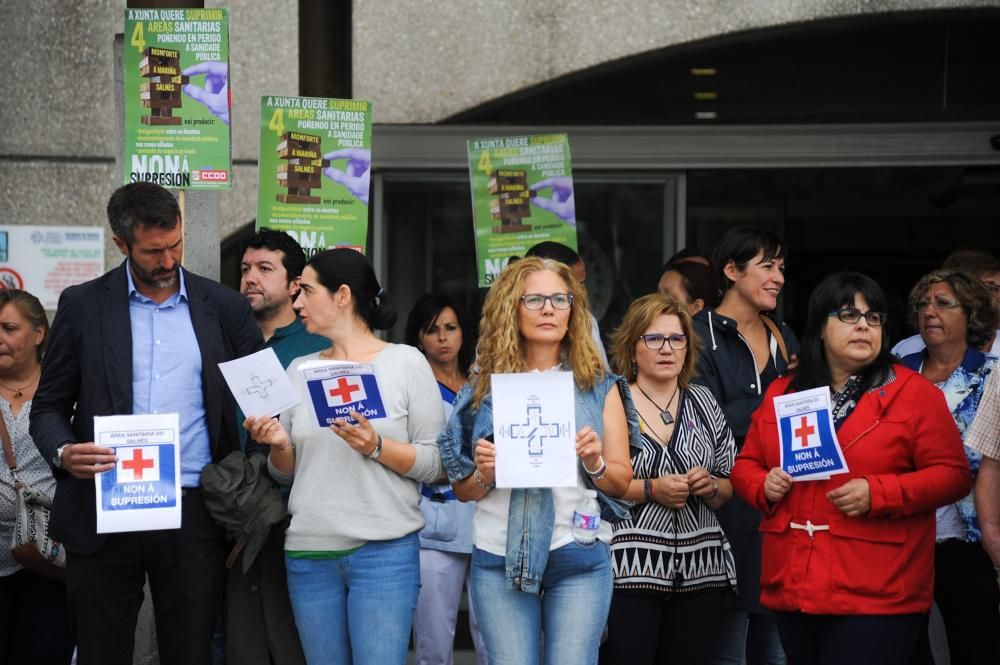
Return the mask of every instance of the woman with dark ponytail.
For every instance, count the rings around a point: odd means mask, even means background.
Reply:
[[[415,347],[382,342],[373,331],[391,327],[397,318],[391,298],[380,286],[369,261],[355,250],[338,248],[314,255],[304,270],[294,306],[309,332],[330,338],[331,348],[294,360],[287,371],[302,400],[278,419],[250,418],[244,423],[255,441],[270,446],[268,469],[278,482],[292,485],[289,503],[292,520],[286,535],[285,550],[290,596],[302,644],[308,663],[404,663],[420,583],[418,533],[425,524],[419,508],[418,482],[433,482],[444,475],[436,441],[444,422],[437,385],[428,362]],[[386,416],[370,419],[351,409],[352,422],[339,417],[330,427],[319,427],[300,366],[316,359],[372,366]]]

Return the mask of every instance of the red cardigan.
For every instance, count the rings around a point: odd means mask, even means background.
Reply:
[[[761,586],[761,604],[775,610],[822,614],[899,614],[928,612],[933,598],[935,508],[954,502],[969,492],[972,480],[959,433],[941,391],[918,374],[897,364],[895,381],[865,394],[837,432],[850,473],[835,475],[828,480],[795,482],[783,499],[772,506],[766,500],[763,487],[766,473],[779,464],[778,432],[773,399],[788,389],[790,375],[774,381],[753,417],[743,449],[736,460],[730,479],[737,493],[765,516],[759,528],[763,535]],[[846,517],[825,497],[826,493],[854,478],[866,478],[871,489],[871,511],[864,517]],[[807,521],[830,529],[813,533],[789,527],[791,522],[806,525]]]

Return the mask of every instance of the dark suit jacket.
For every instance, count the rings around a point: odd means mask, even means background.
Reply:
[[[58,447],[66,442],[93,442],[93,416],[132,414],[132,344],[126,268],[126,263],[96,279],[62,291],[30,416],[30,433],[43,458],[51,463]],[[202,360],[202,384],[207,428],[214,462],[240,447],[235,419],[236,405],[216,364],[255,352],[262,347],[262,337],[246,298],[226,286],[185,271],[184,276],[193,326]],[[57,489],[52,510],[51,534],[73,552],[90,555],[101,547],[106,536],[96,533],[94,480],[79,480],[56,468]]]

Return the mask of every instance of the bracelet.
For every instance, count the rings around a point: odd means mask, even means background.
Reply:
[[[713,493],[706,498],[710,499],[715,498],[718,493],[719,489],[719,485],[718,480],[713,476],[709,476],[713,486]]]
[[[379,459],[382,452],[383,443],[381,435],[377,433],[377,442],[375,447],[370,453],[366,454],[369,459],[375,460]]]
[[[496,482],[485,483],[482,479],[479,469],[477,468],[473,474],[473,478],[477,485],[487,491],[494,489],[496,486]]]
[[[583,462],[583,467],[585,471],[592,480],[597,481],[603,479],[606,473],[607,469],[606,461],[604,459],[602,455],[600,458],[600,466],[595,470],[590,470]]]
[[[643,479],[643,490],[645,501],[649,502],[653,500],[653,484],[651,479]]]
[[[273,448],[273,449],[280,453],[280,452],[284,452],[291,448],[294,449],[294,444],[290,439],[285,445],[281,447]]]

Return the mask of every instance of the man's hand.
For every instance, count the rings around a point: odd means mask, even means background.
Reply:
[[[116,457],[113,449],[99,446],[92,442],[67,444],[64,449],[61,462],[62,468],[77,479],[86,480],[91,479],[97,474],[114,468]]]

